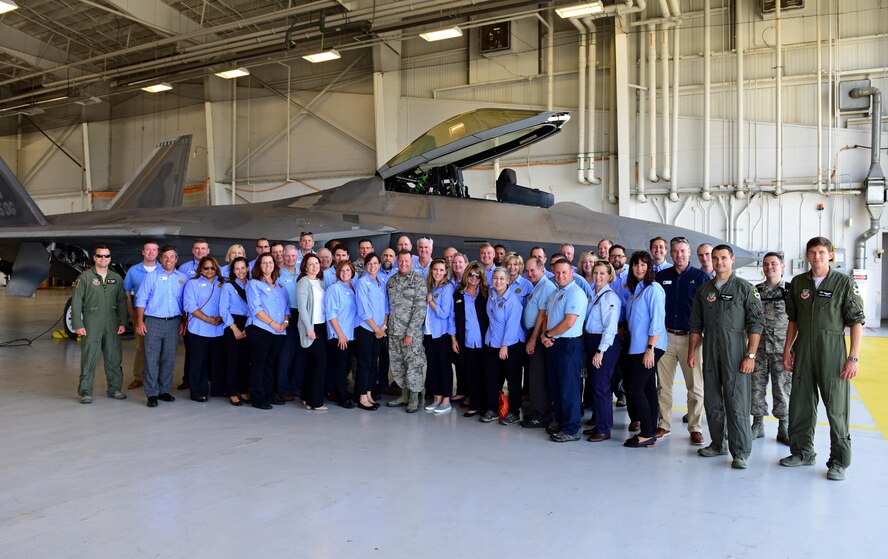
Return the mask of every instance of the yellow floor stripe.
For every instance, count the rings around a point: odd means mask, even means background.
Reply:
[[[888,377],[885,373],[886,369],[884,364],[888,358],[888,338],[872,337],[864,337],[861,344],[860,363],[860,370],[857,376],[852,382],[867,409],[872,416],[883,436],[888,440]]]

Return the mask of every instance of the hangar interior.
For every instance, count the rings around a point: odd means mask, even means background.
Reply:
[[[867,333],[875,335],[888,315],[884,178],[868,181],[874,138],[888,149],[888,136],[872,132],[887,111],[861,90],[888,88],[888,3],[883,0],[605,0],[597,13],[565,19],[555,11],[577,3],[506,0],[16,0],[17,9],[0,15],[0,154],[46,215],[103,209],[158,142],[184,133],[193,135],[185,205],[248,204],[323,190],[357,177],[367,177],[430,127],[458,113],[482,107],[569,111],[573,117],[558,136],[464,173],[471,197],[495,198],[495,179],[505,166],[517,171],[518,182],[597,211],[682,226],[722,238],[753,252],[784,251],[789,276],[805,271],[804,243],[816,234],[830,238],[837,248],[836,268],[857,278],[865,303]],[[32,357],[33,348],[0,349],[0,430],[11,449],[2,460],[7,497],[0,523],[2,547],[23,556],[38,548],[44,557],[83,557],[100,545],[123,556],[228,556],[245,547],[292,554],[291,526],[308,556],[443,555],[465,552],[563,555],[597,547],[615,555],[695,553],[729,556],[820,556],[857,550],[860,557],[877,556],[886,492],[882,476],[888,453],[885,387],[855,383],[853,429],[858,460],[848,484],[839,489],[773,466],[784,450],[768,437],[744,477],[700,467],[684,441],[675,439],[638,459],[573,446],[566,454],[519,431],[484,433],[454,415],[441,422],[361,417],[358,426],[340,409],[322,420],[295,411],[292,426],[210,405],[197,420],[187,402],[155,424],[132,416],[127,402],[101,402],[72,416],[66,411],[79,360],[77,348],[44,340],[49,356]],[[20,336],[22,316],[53,319],[60,295],[40,293],[35,300],[0,299],[2,339]],[[869,347],[868,378],[884,372],[885,346]],[[693,531],[689,540],[659,536],[680,528]],[[700,528],[728,536],[715,548]],[[421,35],[454,29],[451,38],[427,40]],[[760,280],[760,267],[740,270],[745,279]],[[309,62],[306,55],[331,52],[329,61]],[[601,470],[625,472],[618,480],[600,477]],[[232,79],[217,75],[239,67],[247,71]],[[826,430],[818,428],[817,445],[828,445]],[[379,438],[384,432],[411,448]],[[124,371],[133,357],[125,347]]]

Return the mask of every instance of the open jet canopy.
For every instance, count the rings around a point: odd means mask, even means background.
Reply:
[[[414,141],[379,169],[378,173],[386,182],[386,189],[392,191],[448,195],[456,197],[468,197],[462,178],[462,170],[508,154],[542,140],[558,132],[570,118],[569,112],[560,112],[486,108],[469,111],[453,117],[432,128]]]

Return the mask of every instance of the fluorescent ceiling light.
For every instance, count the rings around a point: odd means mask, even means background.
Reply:
[[[603,2],[599,1],[595,1],[556,9],[555,11],[560,17],[565,19],[602,13],[604,10]]]
[[[457,26],[423,33],[418,36],[429,42],[460,37],[463,35],[462,30]]]
[[[310,62],[315,63],[329,61],[342,58],[340,54],[336,49],[331,49],[319,52],[303,56],[304,59]]]
[[[222,78],[227,79],[232,79],[236,78],[250,75],[250,72],[246,68],[241,67],[217,73],[215,75]]]
[[[168,83],[159,83],[161,84],[156,84],[141,88],[144,91],[151,93],[156,93],[171,90],[172,86]]]
[[[19,8],[17,4],[11,0],[0,0],[0,14],[12,11]]]

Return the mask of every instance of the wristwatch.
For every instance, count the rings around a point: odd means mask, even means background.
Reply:
[[[653,351],[655,348],[655,346],[650,344],[647,346],[647,350]]]
[[[859,362],[859,358],[856,356],[849,356],[848,359],[848,361],[855,362],[855,363]]]
[[[756,358],[756,354],[754,353],[748,353],[747,352],[746,357],[752,360],[755,360]]]

